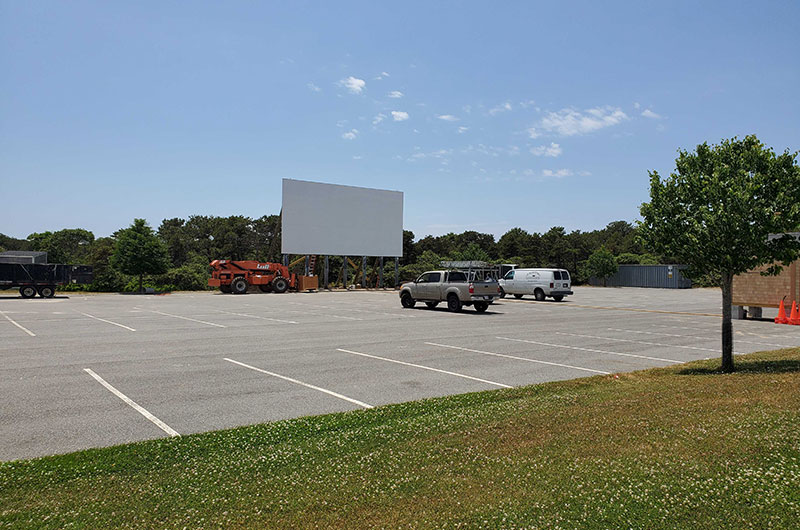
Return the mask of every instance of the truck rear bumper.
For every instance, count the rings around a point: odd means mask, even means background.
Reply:
[[[484,301],[488,302],[493,300],[499,296],[496,295],[474,295],[470,296],[470,301]]]

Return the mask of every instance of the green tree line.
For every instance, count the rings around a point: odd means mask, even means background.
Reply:
[[[48,260],[53,263],[87,264],[94,267],[95,278],[93,284],[81,288],[96,291],[133,291],[142,286],[159,289],[186,290],[205,289],[210,272],[208,265],[213,259],[280,261],[280,215],[268,215],[255,219],[243,216],[216,217],[195,215],[185,219],[178,218],[164,219],[155,231],[139,220],[107,237],[96,238],[92,232],[84,229],[67,229],[30,234],[26,239],[17,239],[0,234],[0,250],[28,250],[48,252]],[[441,260],[480,260],[497,263],[514,263],[523,267],[554,267],[568,269],[578,284],[586,280],[593,269],[583,266],[592,254],[602,249],[614,256],[618,263],[656,263],[660,258],[646,253],[638,240],[637,226],[625,221],[614,221],[601,230],[568,232],[562,227],[554,227],[543,233],[530,232],[518,227],[510,229],[497,240],[494,235],[474,231],[416,238],[413,232],[406,230],[403,235],[403,256],[400,261],[400,281],[411,280],[425,270],[438,267]],[[149,234],[158,243],[148,248],[147,257],[136,257],[121,241],[146,239]],[[330,256],[329,282],[343,284],[344,262],[341,256]],[[361,257],[352,257],[347,266],[348,283],[362,283]],[[370,257],[367,269],[369,285],[377,284],[379,261]],[[384,265],[385,285],[394,282],[394,260],[386,259]],[[315,273],[322,275],[323,260],[319,259]]]

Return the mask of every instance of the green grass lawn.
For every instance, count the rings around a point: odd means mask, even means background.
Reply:
[[[737,357],[739,372],[729,375],[716,373],[717,360],[638,372],[426,400],[362,411],[305,418],[170,439],[165,439],[0,465],[0,527],[19,528],[428,528],[797,528],[800,521],[800,348]]]

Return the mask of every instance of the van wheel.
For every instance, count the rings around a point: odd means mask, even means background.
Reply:
[[[543,290],[539,288],[537,288],[534,293],[534,296],[537,301],[544,301],[545,299],[545,294]]]
[[[439,302],[425,302],[426,306],[430,309],[435,309],[438,305]]]
[[[450,294],[447,298],[447,302],[448,310],[452,312],[460,312],[462,308],[462,304],[457,295],[455,294]]]
[[[31,298],[35,297],[37,293],[35,288],[32,286],[23,286],[19,288],[20,295],[24,298]]]
[[[485,312],[488,308],[488,303],[484,302],[476,302],[473,304],[476,311],[476,312],[481,313]]]
[[[414,307],[416,303],[416,302],[408,292],[405,292],[401,297],[401,305],[405,308],[409,309]]]
[[[560,302],[563,300],[564,296],[562,295],[554,295],[553,297],[554,301],[559,302]]]
[[[524,296],[521,294],[514,294],[514,296],[516,299],[520,299]]]
[[[283,293],[287,291],[289,287],[289,282],[285,278],[281,277],[276,277],[272,282],[272,287],[275,293]]]
[[[501,298],[505,298],[506,294],[506,293],[501,286],[499,289],[499,297]]]
[[[51,286],[43,286],[38,289],[38,291],[39,295],[44,298],[51,298],[54,296],[55,292],[55,287]]]
[[[237,294],[242,294],[246,293],[248,287],[248,283],[243,277],[235,278],[231,284],[231,289],[232,293]]]

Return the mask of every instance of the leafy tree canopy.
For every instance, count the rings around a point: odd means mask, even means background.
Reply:
[[[116,242],[111,261],[112,265],[123,273],[139,277],[139,287],[141,291],[143,276],[147,274],[161,274],[167,271],[169,267],[169,254],[166,246],[156,235],[144,219],[135,219],[131,227],[116,232]]]

